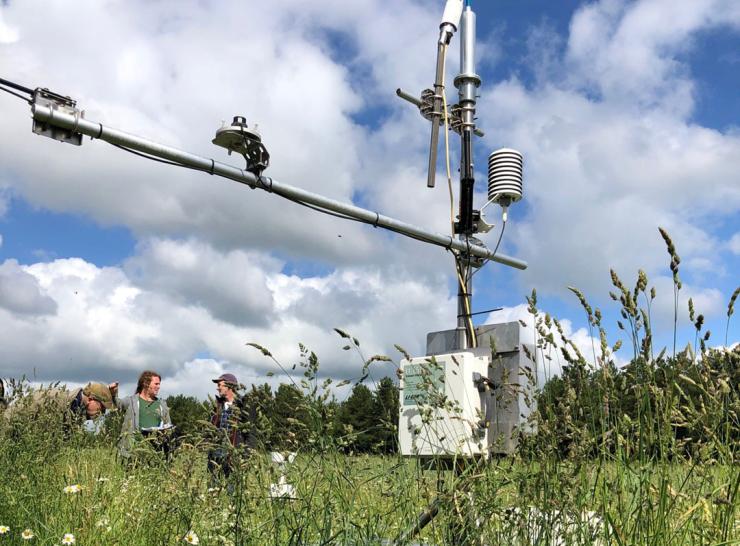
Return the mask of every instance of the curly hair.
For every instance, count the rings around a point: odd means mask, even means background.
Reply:
[[[142,372],[138,380],[136,391],[137,394],[142,392],[144,389],[148,388],[151,381],[155,376],[161,380],[161,375],[154,371],[148,370]]]

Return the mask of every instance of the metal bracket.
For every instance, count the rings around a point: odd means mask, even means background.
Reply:
[[[477,373],[473,373],[473,382],[476,387],[480,393],[491,391],[500,388],[500,385],[496,383],[490,379],[476,372]]]
[[[35,110],[36,106],[41,106],[48,107],[52,113],[52,120],[55,111],[75,116],[76,121],[84,117],[84,113],[76,108],[76,101],[68,97],[52,92],[45,88],[36,88],[33,93],[32,100],[32,110]],[[33,133],[59,141],[81,146],[83,134],[77,131],[77,124],[71,129],[63,129],[53,124],[52,121],[46,122],[39,121],[34,118],[32,129]]]
[[[422,116],[429,121],[434,120],[434,105],[435,95],[433,90],[429,89],[422,91],[420,99],[398,88],[396,91],[397,96],[406,101],[417,106]],[[454,104],[449,107],[449,124],[451,129],[458,134],[463,130],[463,124],[461,115],[464,108],[458,104]],[[479,137],[485,136],[485,132],[475,127],[474,134]],[[443,120],[440,116],[438,124],[443,125]],[[441,116],[441,112],[437,113]]]

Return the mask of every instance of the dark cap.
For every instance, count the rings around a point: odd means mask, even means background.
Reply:
[[[211,380],[215,383],[222,381],[229,385],[232,385],[236,388],[239,384],[239,383],[235,375],[230,373],[224,373],[218,378]]]

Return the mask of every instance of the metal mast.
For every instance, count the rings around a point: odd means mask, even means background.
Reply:
[[[476,229],[475,211],[473,209],[474,183],[473,136],[475,129],[475,113],[477,89],[480,85],[481,79],[475,72],[475,30],[476,18],[471,8],[468,4],[462,13],[460,25],[460,72],[453,82],[458,91],[459,101],[457,106],[459,110],[461,148],[459,213],[458,222],[455,223],[455,233],[459,235],[459,239],[468,244]],[[471,322],[472,277],[471,272],[474,265],[469,254],[462,254],[457,261],[458,279],[458,317],[457,324],[459,349],[477,345]]]
[[[463,8],[463,0],[447,0],[439,31],[434,89],[424,89],[419,99],[398,89],[398,96],[416,105],[423,116],[432,123],[429,156],[427,186],[434,187],[440,125],[444,125],[461,136],[460,186],[458,215],[449,235],[439,234],[349,203],[343,203],[263,176],[263,172],[269,165],[269,155],[258,132],[248,127],[245,119],[238,116],[218,130],[213,143],[243,156],[248,165],[243,169],[142,138],[86,119],[74,100],[42,88],[31,89],[0,78],[0,89],[26,100],[32,107],[34,133],[72,144],[81,145],[83,135],[108,142],[120,148],[176,165],[197,170],[243,183],[254,189],[261,189],[324,212],[389,230],[424,242],[441,246],[454,253],[458,288],[457,303],[456,348],[461,350],[477,346],[472,320],[472,272],[489,260],[520,269],[526,269],[527,262],[498,253],[498,244],[492,252],[474,234],[490,230],[492,226],[483,221],[480,210],[474,210],[474,165],[473,135],[483,136],[483,132],[475,126],[476,98],[481,79],[475,72],[476,17],[468,1]],[[494,152],[489,159],[488,203],[497,202],[504,208],[504,225],[506,220],[506,208],[522,196],[522,158],[519,152],[505,148]],[[453,81],[458,91],[458,102],[449,109],[444,108],[445,59],[451,38],[460,29],[460,72]]]

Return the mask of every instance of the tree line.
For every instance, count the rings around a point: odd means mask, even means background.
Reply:
[[[560,375],[549,380],[535,395],[537,410],[531,415],[537,432],[520,437],[523,452],[551,451],[563,457],[610,452],[631,456],[641,454],[660,457],[694,457],[709,458],[720,453],[732,457],[740,445],[740,347],[733,350],[707,350],[699,360],[688,350],[673,357],[636,358],[620,369],[611,362],[598,368],[580,358],[570,358]],[[399,388],[391,378],[385,376],[373,390],[363,383],[355,384],[346,400],[339,401],[328,391],[305,389],[305,385],[282,383],[275,390],[268,384],[254,385],[245,394],[245,402],[258,409],[256,427],[261,446],[268,450],[326,449],[338,448],[350,453],[392,454],[397,452]],[[210,405],[191,396],[177,395],[167,398],[173,420],[181,434],[196,434],[202,427],[201,422],[208,417]]]
[[[254,385],[243,395],[245,404],[256,409],[257,419],[255,427],[259,443],[267,451],[290,451],[305,447],[322,448],[337,447],[351,453],[365,453],[388,454],[396,452],[399,405],[399,389],[391,378],[383,377],[373,391],[363,383],[355,383],[349,396],[340,402],[327,390],[319,395],[315,392],[307,392],[297,384],[281,383],[275,390],[268,384]],[[181,435],[197,435],[203,428],[203,421],[207,420],[212,406],[193,397],[180,394],[168,397],[167,402],[173,422]]]

